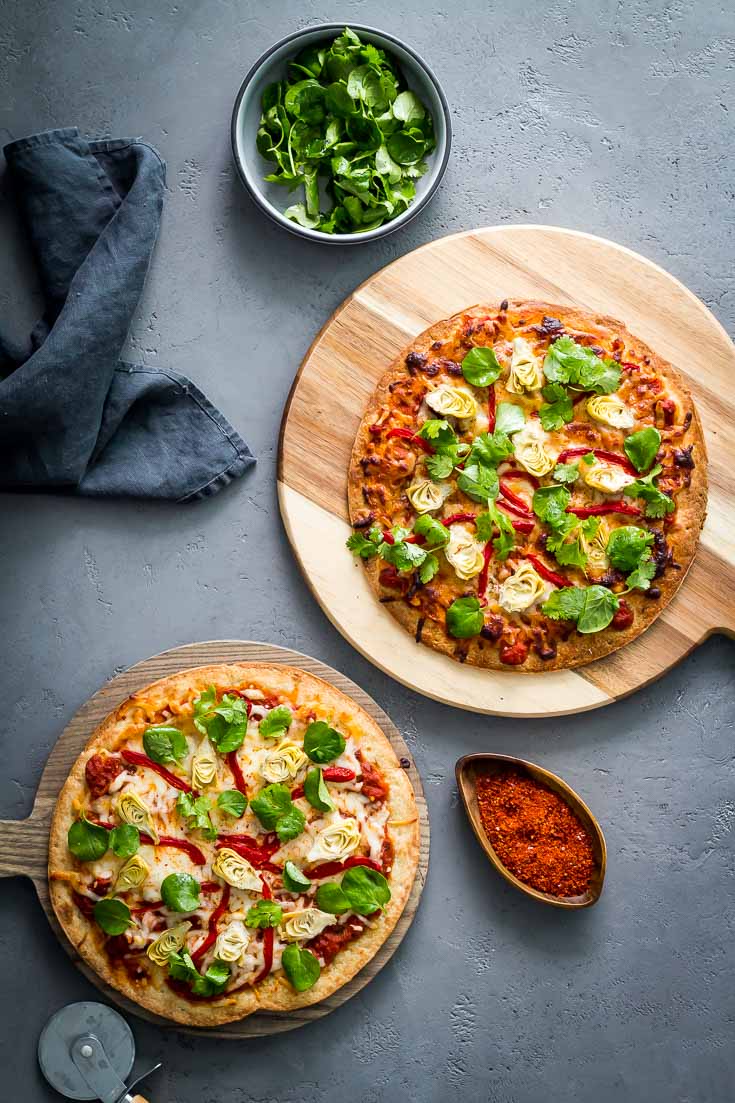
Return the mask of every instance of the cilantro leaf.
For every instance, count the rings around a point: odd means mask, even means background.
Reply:
[[[260,721],[259,728],[259,734],[265,738],[279,738],[284,735],[292,723],[293,717],[291,710],[286,705],[279,705],[270,709],[264,718]]]
[[[211,742],[222,755],[238,749],[242,744],[247,728],[247,703],[240,696],[225,694],[218,706],[216,699],[216,692],[214,686],[210,686],[194,701],[193,708],[194,724],[200,732],[207,735]]]
[[[496,414],[495,431],[510,434],[519,431],[525,423],[526,419],[523,409],[514,403],[502,402],[497,405]]]
[[[599,394],[611,393],[618,388],[620,381],[620,367],[615,361],[601,359],[590,349],[575,342],[571,337],[565,336],[559,338],[550,345],[543,366],[544,374],[548,382],[571,386],[580,390],[593,391]]]
[[[512,442],[507,434],[496,429],[493,434],[483,433],[473,440],[467,463],[468,465],[481,464],[491,467],[495,467],[504,460],[513,455],[514,450]]]
[[[498,361],[494,350],[488,347],[475,347],[465,356],[462,362],[462,372],[465,379],[472,385],[478,387],[487,387],[493,384],[500,376],[502,367]]]
[[[205,838],[211,841],[216,838],[216,831],[210,818],[211,802],[206,796],[195,797],[190,793],[181,791],[176,802],[177,813],[186,821],[186,831],[200,830]]]
[[[606,551],[612,565],[622,571],[631,571],[638,567],[642,560],[648,557],[649,549],[654,540],[653,533],[647,530],[634,525],[625,525],[617,528],[612,532],[608,540]]]
[[[438,481],[448,478],[451,474],[456,464],[457,457],[447,452],[448,453],[438,453],[426,457],[425,464],[427,472],[433,481]]]
[[[619,606],[619,599],[604,586],[594,585],[587,587],[566,587],[555,590],[541,607],[541,611],[547,616],[555,620],[562,619],[576,621],[578,631],[584,634],[594,633],[608,626]]]
[[[652,518],[661,518],[675,509],[675,504],[671,498],[654,485],[653,479],[659,475],[662,469],[658,463],[646,476],[624,487],[623,493],[627,496],[642,499],[645,503],[645,516]]]
[[[435,576],[439,569],[439,561],[436,555],[432,553],[428,553],[418,570],[419,578],[422,584],[428,583]]]
[[[479,502],[485,502],[496,498],[499,491],[498,475],[496,469],[478,464],[471,464],[466,466],[457,479],[457,487],[472,499]]]
[[[403,541],[397,541],[392,545],[384,542],[380,546],[380,554],[383,559],[400,571],[410,571],[420,566],[426,558],[428,553],[419,544],[410,544]]]
[[[446,624],[448,633],[455,638],[470,638],[479,634],[484,624],[484,617],[478,597],[469,596],[456,599],[451,603],[446,612]]]
[[[533,509],[536,515],[541,521],[546,522],[552,526],[564,524],[565,511],[571,500],[571,495],[565,486],[553,485],[541,487],[534,492],[533,501]]]
[[[638,472],[642,472],[649,468],[655,459],[661,443],[661,434],[654,426],[649,426],[628,436],[625,440],[623,446],[626,454]]]
[[[382,538],[381,530],[376,526],[372,526],[366,535],[360,531],[353,532],[346,542],[346,546],[354,554],[363,559],[368,559],[378,554],[378,545]]]
[[[282,908],[276,901],[267,899],[260,899],[248,910],[244,921],[246,926],[250,928],[263,928],[276,927],[280,924],[283,914]]]
[[[655,576],[657,568],[655,561],[651,558],[640,562],[636,569],[627,576],[626,581],[628,588],[632,589],[637,588],[643,590],[648,590],[652,581]]]
[[[414,532],[425,537],[427,544],[432,547],[439,547],[445,545],[449,539],[449,529],[437,519],[428,514],[424,514],[418,517],[414,525]]]
[[[436,452],[443,452],[456,448],[458,441],[455,431],[445,419],[430,419],[425,421],[416,435],[430,443]]]
[[[543,387],[542,394],[546,401],[539,409],[539,415],[542,426],[545,431],[555,431],[573,419],[573,402],[561,384],[557,383],[551,383]]]
[[[573,483],[579,476],[579,466],[577,462],[566,464],[557,464],[552,473],[553,478],[560,483]]]

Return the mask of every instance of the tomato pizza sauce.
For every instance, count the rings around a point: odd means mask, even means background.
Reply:
[[[596,866],[591,836],[577,815],[557,793],[516,768],[510,767],[476,776],[476,789],[479,809],[483,828],[499,859],[513,875],[536,890],[559,897],[572,897],[584,894],[589,887]]]

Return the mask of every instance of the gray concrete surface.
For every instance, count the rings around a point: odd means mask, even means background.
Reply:
[[[193,1039],[133,1022],[142,1061],[160,1057],[166,1068],[148,1089],[155,1103],[348,1100],[538,1103],[549,1100],[725,1103],[732,1098],[735,769],[733,763],[733,643],[714,637],[660,683],[607,710],[570,719],[530,723],[485,719],[439,706],[402,689],[355,654],[324,618],[296,572],[278,516],[274,487],[277,428],[291,379],[316,329],[353,287],[386,261],[436,236],[486,223],[540,221],[592,231],[639,250],[672,271],[706,301],[732,334],[735,329],[732,140],[735,22],[730,3],[640,0],[506,4],[376,3],[119,0],[0,0],[0,139],[59,125],[77,125],[94,136],[142,133],[168,162],[168,194],[159,248],[130,340],[132,356],[177,367],[193,377],[241,430],[260,458],[254,474],[214,500],[188,508],[9,496],[2,501],[0,698],[3,722],[0,815],[27,815],[46,754],[72,712],[113,673],[158,650],[195,639],[242,636],[298,647],[346,671],[372,694],[405,733],[426,783],[433,829],[431,870],[423,905],[399,952],[378,978],[339,1012],[297,1033],[245,1045]],[[369,247],[334,251],[298,241],[263,220],[234,179],[228,147],[229,110],[243,74],[262,49],[293,28],[333,19],[363,21],[403,35],[434,64],[453,107],[456,145],[445,182],[431,207],[405,231]],[[564,775],[597,812],[608,837],[609,871],[603,901],[588,913],[567,916],[527,901],[491,874],[458,808],[452,766],[459,754],[485,748],[523,754]],[[35,1044],[46,1017],[66,1001],[97,997],[57,946],[27,882],[2,884],[2,1096],[32,1103],[56,1099],[35,1070]],[[6,202],[0,205],[0,309],[20,330],[33,320],[38,305],[21,235]]]

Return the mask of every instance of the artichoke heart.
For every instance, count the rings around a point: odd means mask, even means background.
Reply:
[[[123,792],[119,797],[116,803],[116,812],[122,822],[133,825],[150,836],[154,843],[158,845],[159,835],[153,821],[152,816],[146,804],[133,792]]]
[[[543,580],[529,562],[523,561],[509,578],[505,580],[500,587],[498,601],[502,608],[511,613],[519,612],[528,608],[540,599],[545,591],[545,584]]]
[[[212,864],[212,872],[221,878],[231,886],[238,889],[258,892],[262,892],[262,882],[260,877],[249,861],[228,847],[220,848]]]
[[[120,869],[114,882],[113,893],[118,894],[139,887],[146,879],[150,872],[150,866],[136,853],[127,860]]]
[[[284,913],[279,930],[281,937],[287,941],[299,941],[313,938],[325,929],[335,923],[336,918],[333,914],[324,912],[317,908],[308,908],[303,910]]]
[[[219,933],[215,944],[214,957],[230,963],[238,962],[249,945],[250,937],[242,922],[234,921]]]
[[[308,758],[301,747],[293,741],[283,740],[278,746],[266,754],[261,765],[260,772],[263,778],[270,783],[282,783],[295,778],[301,768],[308,763]]]
[[[186,936],[192,924],[186,921],[167,929],[154,940],[147,948],[146,952],[148,957],[157,965],[166,966],[171,955],[180,951],[184,945]]]
[[[513,347],[509,377],[506,384],[506,388],[510,393],[521,394],[525,392],[539,390],[543,385],[544,379],[541,361],[534,354],[529,342],[524,337],[516,337],[513,341]]]
[[[635,479],[620,466],[602,461],[598,461],[591,465],[581,464],[580,469],[584,480],[588,486],[604,493],[615,494],[620,492]]]
[[[589,415],[597,421],[612,427],[620,429],[629,429],[634,426],[635,420],[633,413],[617,395],[613,394],[595,395],[589,398],[586,404],[586,409]]]
[[[465,526],[461,524],[450,525],[450,537],[445,549],[445,556],[459,578],[463,580],[467,580],[479,574],[483,567],[483,546],[476,541],[472,532]]]
[[[416,513],[421,514],[429,513],[441,508],[447,495],[443,491],[441,487],[429,479],[419,479],[406,489],[406,493]]]
[[[478,405],[474,397],[466,389],[448,384],[441,384],[428,393],[425,400],[430,409],[443,416],[449,416],[461,419],[474,418],[478,410]]]
[[[307,856],[307,862],[339,860],[347,857],[357,849],[360,843],[360,832],[359,827],[355,819],[350,817],[337,820],[319,832],[314,843]]]
[[[204,737],[192,758],[191,773],[192,786],[197,790],[211,785],[217,775],[217,758],[208,738]]]
[[[548,438],[541,425],[539,419],[530,418],[514,436],[513,441],[515,453],[515,459],[532,475],[539,477],[549,473],[555,465],[555,458],[547,451],[546,446]]]
[[[605,519],[601,518],[600,523],[594,535],[587,537],[582,533],[580,537],[582,549],[588,558],[584,570],[587,575],[605,574],[610,565],[606,550],[610,532],[610,526]]]

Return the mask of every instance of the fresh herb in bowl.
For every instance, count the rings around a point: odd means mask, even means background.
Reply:
[[[406,210],[416,196],[415,181],[428,170],[424,159],[435,147],[433,120],[418,96],[406,87],[398,69],[383,50],[363,41],[348,28],[329,44],[310,45],[288,63],[288,78],[269,85],[262,95],[262,112],[256,142],[260,155],[277,166],[264,179],[292,190],[303,186],[304,200],[285,209],[284,216],[304,227],[331,234],[365,232],[390,221]]]

